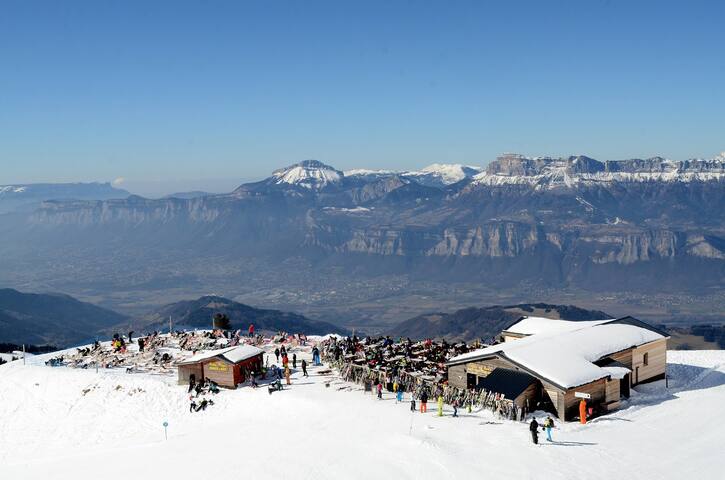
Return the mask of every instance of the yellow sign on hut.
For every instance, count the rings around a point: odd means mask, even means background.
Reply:
[[[228,366],[226,363],[219,361],[214,361],[207,364],[206,368],[211,371],[225,372],[228,370]]]
[[[469,373],[475,374],[482,377],[486,377],[492,372],[495,367],[481,363],[472,363],[467,365],[466,371]]]

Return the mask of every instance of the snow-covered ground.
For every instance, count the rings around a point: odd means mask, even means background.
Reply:
[[[408,403],[396,404],[389,393],[381,401],[336,378],[317,374],[321,367],[311,367],[309,379],[293,374],[293,386],[269,396],[266,388],[223,391],[206,412],[189,413],[185,387],[177,386],[173,377],[27,365],[17,362],[0,366],[0,478],[44,479],[213,478],[336,479],[361,478],[426,479],[511,478],[611,479],[617,476],[646,479],[722,478],[725,467],[722,409],[725,404],[725,351],[668,352],[670,388],[665,390],[663,381],[640,387],[624,409],[585,425],[558,423],[554,444],[531,445],[526,424],[495,419],[489,412],[452,418],[447,408],[444,417],[437,417],[433,407],[428,414],[410,413]],[[168,421],[168,440],[164,440],[163,422]],[[298,359],[310,356],[298,350]]]
[[[25,354],[25,358],[29,358],[33,356],[33,354],[29,353],[24,353],[21,351],[14,351],[10,353],[0,353],[0,357],[3,361],[8,362],[18,359],[22,359]]]

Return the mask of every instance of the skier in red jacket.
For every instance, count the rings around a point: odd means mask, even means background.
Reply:
[[[248,331],[248,335],[249,337],[253,337],[254,335],[254,324],[250,324],[249,327]]]

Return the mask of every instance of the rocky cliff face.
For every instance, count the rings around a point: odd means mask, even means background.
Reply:
[[[51,249],[79,239],[101,253],[107,243],[123,249],[124,245],[168,247],[169,262],[183,245],[184,255],[213,256],[216,263],[226,256],[266,255],[272,268],[293,256],[368,267],[374,273],[376,264],[408,273],[422,266],[451,275],[473,275],[494,281],[496,274],[526,282],[529,276],[566,282],[595,275],[620,276],[647,263],[654,271],[673,268],[693,277],[693,284],[719,282],[725,270],[725,192],[725,158],[676,162],[658,158],[602,162],[582,155],[562,159],[505,155],[490,164],[485,172],[437,187],[416,182],[414,175],[358,173],[348,175],[319,162],[305,162],[277,171],[267,180],[241,186],[231,194],[187,199],[174,198],[151,200],[133,196],[123,200],[48,202],[23,220],[20,230],[28,228],[36,245]],[[705,281],[697,268],[687,273],[693,261],[716,273],[716,278]],[[384,265],[384,258],[401,260]],[[437,170],[459,172],[439,166]]]
[[[524,184],[546,189],[559,188],[572,188],[584,185],[601,184],[619,184],[635,182],[685,183],[714,181],[719,182],[725,181],[725,157],[721,156],[708,160],[696,159],[681,161],[673,161],[658,157],[647,159],[637,159],[601,162],[585,156],[571,156],[567,158],[537,157],[531,158],[519,155],[508,154],[500,157],[489,165],[486,171],[474,177],[474,184],[491,186],[507,184]]]

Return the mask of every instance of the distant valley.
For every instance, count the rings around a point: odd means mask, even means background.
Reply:
[[[560,158],[505,155],[483,167],[437,164],[418,171],[356,170],[342,171],[318,161],[306,161],[278,170],[262,181],[244,184],[226,195],[204,195],[202,191],[154,200],[131,195],[118,198],[49,198],[32,207],[5,212],[0,223],[0,284],[34,290],[63,291],[133,317],[170,303],[199,296],[199,292],[219,292],[232,300],[270,309],[292,311],[343,327],[382,332],[402,320],[435,311],[452,311],[472,305],[513,305],[524,302],[572,304],[617,315],[633,314],[650,321],[683,324],[725,321],[725,209],[717,207],[725,204],[725,157],[672,161],[661,158],[599,161],[582,155]]]
[[[476,340],[492,343],[501,331],[524,315],[578,321],[613,318],[611,314],[596,310],[589,310],[570,305],[557,305],[544,303],[469,307],[450,312],[431,312],[399,321],[383,330],[360,328],[350,330],[328,322],[312,319],[297,313],[252,307],[220,296],[206,295],[193,300],[178,301],[134,317],[130,317],[60,294],[23,293],[13,289],[0,289],[0,352],[11,352],[25,345],[29,351],[47,351],[46,346],[51,350],[89,343],[97,338],[106,339],[117,333],[126,334],[133,330],[137,336],[156,331],[210,329],[214,314],[224,314],[230,319],[230,329],[246,332],[250,324],[254,324],[256,332],[270,334],[280,331],[318,335],[333,333],[348,335],[355,333],[360,335],[381,334],[418,340],[428,338],[470,342]],[[669,343],[670,349],[725,349],[725,325],[699,324],[691,327],[658,325],[668,331],[672,337]]]

